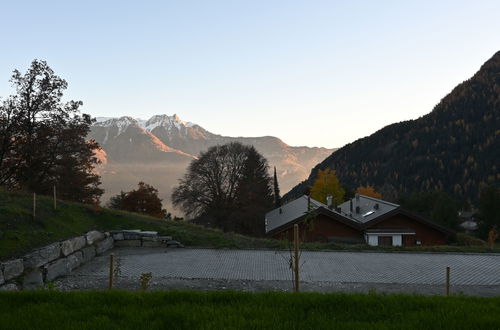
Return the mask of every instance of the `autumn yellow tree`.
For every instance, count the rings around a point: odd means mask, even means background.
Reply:
[[[318,171],[318,176],[310,190],[311,192],[310,196],[314,199],[319,201],[323,203],[327,203],[327,196],[332,195],[335,205],[338,205],[344,201],[345,192],[336,176],[336,171],[329,168]]]
[[[382,197],[380,193],[376,192],[373,186],[360,186],[356,189],[356,193],[367,196],[379,199],[383,198]]]

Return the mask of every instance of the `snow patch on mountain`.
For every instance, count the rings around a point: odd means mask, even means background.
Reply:
[[[102,144],[106,144],[107,140],[108,142],[109,134],[109,130],[106,130],[105,136],[103,140]]]
[[[114,119],[114,117],[97,117],[95,118],[97,123],[103,122],[111,119]]]
[[[139,126],[137,120],[133,118],[128,116],[123,116],[125,117],[116,118],[112,118],[104,121],[98,122],[97,122],[93,125],[99,127],[111,128],[116,127],[118,130],[114,137],[118,136],[127,130],[128,126],[135,125]],[[106,137],[105,139],[107,142],[109,131],[106,133]]]
[[[200,127],[194,123],[184,121],[176,114],[169,116],[165,114],[161,115],[155,115],[147,120],[126,116],[118,118],[106,117],[97,117],[94,126],[105,127],[110,127],[114,126],[118,127],[118,135],[127,129],[128,126],[134,124],[148,131],[151,131],[158,127],[164,127],[167,131],[171,131],[174,127],[181,131],[182,129],[191,128],[195,126]]]
[[[148,120],[137,118],[135,118],[136,121],[139,126],[144,129],[145,125],[147,121]]]
[[[194,123],[182,121],[177,114],[171,116],[165,115],[155,115],[145,122],[144,127],[146,130],[151,131],[158,127],[163,127],[170,131],[174,126],[179,130],[186,127],[191,127],[195,125]]]

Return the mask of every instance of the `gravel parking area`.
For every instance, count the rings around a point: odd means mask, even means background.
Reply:
[[[456,254],[410,253],[348,252],[318,252],[304,251],[301,255],[301,285],[303,291],[330,292],[336,291],[355,292],[392,292],[430,294],[444,294],[445,269],[448,265],[451,269],[452,292],[483,296],[493,296],[500,295],[500,254]],[[184,289],[213,290],[230,289],[252,291],[282,290],[289,292],[292,288],[292,275],[289,265],[290,255],[288,251],[252,250],[180,249],[142,248],[117,248],[112,251],[116,257],[119,271],[115,287],[134,290],[140,288],[139,279],[142,273],[152,273],[151,289]],[[104,255],[81,267],[68,276],[56,281],[55,286],[63,290],[106,288],[109,274],[109,255]]]

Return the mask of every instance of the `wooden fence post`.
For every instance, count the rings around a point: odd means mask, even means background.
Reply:
[[[111,289],[113,288],[114,270],[114,255],[112,252],[110,255],[109,276],[109,289]]]
[[[449,296],[450,294],[450,267],[446,267],[446,296]]]
[[[299,228],[298,224],[294,224],[294,260],[293,264],[294,278],[294,290],[295,292],[299,292],[300,288],[299,283],[300,282],[299,275]]]

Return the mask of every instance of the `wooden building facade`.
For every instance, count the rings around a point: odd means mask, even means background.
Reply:
[[[293,224],[299,224],[299,231],[301,240],[307,242],[331,242],[347,244],[368,244],[374,246],[384,245],[393,246],[422,246],[445,245],[453,231],[401,208],[399,205],[362,195],[357,195],[355,198],[336,207],[330,207],[311,198],[304,196],[281,207],[266,213],[266,232],[268,236],[279,239],[291,239]]]

